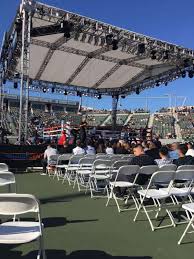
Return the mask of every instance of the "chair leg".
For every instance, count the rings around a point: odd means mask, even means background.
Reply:
[[[187,226],[181,237],[178,242],[178,245],[180,245],[184,237],[188,231],[189,227],[192,225],[194,218],[194,217],[193,215]]]

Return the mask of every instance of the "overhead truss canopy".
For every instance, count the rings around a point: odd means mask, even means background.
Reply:
[[[21,78],[21,57],[22,35],[22,27],[21,10],[25,10],[27,14],[31,16],[30,41],[30,49],[29,58],[30,66],[28,71],[30,83],[39,86],[44,85],[59,88],[64,88],[70,91],[81,91],[86,92],[90,95],[101,94],[114,95],[127,94],[153,87],[175,80],[193,70],[194,51],[189,49],[123,29],[86,17],[50,6],[34,1],[24,0],[22,5],[18,10],[15,18],[10,30],[6,35],[4,40],[0,58],[1,66],[3,69],[3,76],[7,79],[14,80]]]

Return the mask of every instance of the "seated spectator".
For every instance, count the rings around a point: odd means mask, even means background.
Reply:
[[[115,154],[127,154],[128,153],[124,146],[121,142],[117,142],[115,149]]]
[[[159,150],[156,146],[155,143],[151,142],[149,144],[149,148],[145,153],[149,156],[153,158],[155,161],[155,159],[159,159],[160,158],[159,154]]]
[[[106,151],[105,149],[106,154],[110,155],[114,154],[114,151],[110,142],[109,141],[106,145]]]
[[[178,159],[179,155],[178,154],[178,149],[177,151],[178,144],[176,143],[174,143],[170,145],[169,158],[174,159]]]
[[[154,157],[149,156],[149,155],[144,153],[144,149],[143,149],[142,145],[136,145],[133,149],[133,150],[135,157],[133,158],[132,159],[130,163],[132,165],[139,165],[141,167],[143,166],[154,165],[156,164],[153,158]],[[149,177],[150,176],[146,175],[140,174],[142,175],[139,175],[136,182],[141,185],[143,185],[148,181]]]
[[[86,154],[93,155],[97,154],[96,153],[95,149],[93,145],[92,141],[89,140],[87,144],[86,150]]]
[[[76,147],[73,149],[73,153],[74,155],[78,155],[85,154],[85,151],[82,147],[81,142],[79,139],[76,143]]]
[[[156,159],[155,161],[159,167],[164,166],[162,165],[172,164],[173,160],[169,158],[168,152],[168,148],[166,146],[162,146],[164,147],[161,147],[159,151],[160,159]]]
[[[193,145],[190,141],[188,144],[187,142],[187,146],[188,150],[186,154],[186,156],[190,156],[189,155],[193,157],[194,157],[194,152]]]
[[[174,164],[178,166],[177,167],[181,166],[182,165],[194,165],[194,158],[191,156],[190,155],[186,156],[186,154],[188,150],[187,145],[185,144],[180,144],[178,147],[178,152],[179,158],[174,160],[173,161]]]
[[[57,155],[58,153],[57,149],[51,146],[51,144],[49,143],[46,150],[45,149],[44,155],[44,159],[42,161],[43,171],[42,175],[45,175],[46,173],[46,168],[50,160],[50,157],[53,155]]]

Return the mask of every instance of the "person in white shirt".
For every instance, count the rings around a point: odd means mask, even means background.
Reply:
[[[194,157],[194,152],[193,145],[190,141],[189,143],[187,143],[188,150],[186,154],[186,156],[190,156],[189,155],[193,157]]]
[[[79,140],[75,143],[77,144],[75,148],[73,149],[73,153],[74,155],[78,155],[85,154],[85,150],[81,147],[81,142]]]
[[[50,145],[52,144],[48,144],[47,148],[44,153],[44,159],[42,161],[43,170],[43,174],[41,175],[45,175],[46,173],[46,168],[51,156],[53,155],[57,155],[58,153],[57,149],[54,148]]]
[[[95,155],[96,153],[95,148],[93,146],[91,141],[88,141],[88,143],[86,149],[86,154],[91,155]]]
[[[110,155],[114,154],[114,151],[112,147],[111,143],[107,143],[105,153],[106,151],[106,154]]]

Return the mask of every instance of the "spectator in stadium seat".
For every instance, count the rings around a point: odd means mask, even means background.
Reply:
[[[189,143],[187,143],[188,150],[186,154],[186,156],[190,156],[189,155],[193,157],[194,157],[194,150],[193,145],[190,141]]]
[[[77,140],[76,145],[76,146],[73,150],[73,154],[76,155],[78,155],[85,154],[85,150],[82,148],[82,144],[80,140]]]
[[[145,153],[149,156],[153,158],[155,161],[155,159],[159,159],[160,158],[159,154],[159,150],[156,146],[155,143],[151,142],[149,144],[149,148]]]
[[[160,159],[156,159],[155,161],[159,167],[164,166],[162,165],[172,164],[173,160],[169,158],[168,153],[168,148],[166,146],[162,146],[164,147],[161,147],[159,151]]]
[[[106,149],[105,150],[106,154],[110,155],[114,154],[114,149],[113,151],[112,145],[109,141],[106,145]]]
[[[44,159],[42,161],[43,170],[43,174],[42,175],[46,174],[46,168],[48,163],[50,159],[50,156],[55,155],[59,154],[58,153],[57,149],[51,146],[51,144],[49,143],[46,150],[45,149],[44,155]]]
[[[185,144],[180,144],[178,147],[178,152],[179,158],[174,160],[173,163],[178,167],[182,165],[194,165],[194,158],[191,156],[190,155],[186,156],[186,154],[188,150],[187,145]]]

